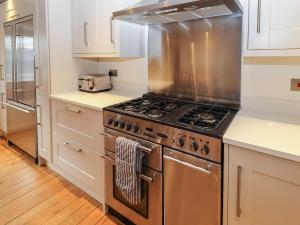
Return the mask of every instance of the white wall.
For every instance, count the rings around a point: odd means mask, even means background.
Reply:
[[[148,63],[147,58],[143,58],[139,59],[133,59],[125,61],[113,62],[100,62],[100,73],[108,73],[109,69],[114,69],[118,70],[118,76],[113,78],[113,83],[115,91],[125,94],[129,96],[140,96],[148,91],[147,89],[148,85]]]
[[[300,92],[291,91],[291,78],[296,78],[300,79],[300,58],[284,57],[271,57],[269,58],[248,58],[244,59],[242,78],[242,107],[246,109],[251,109],[272,112],[290,114],[300,114]]]
[[[143,94],[148,92],[148,51],[148,30],[146,27],[145,34],[145,57],[136,59],[114,59],[113,63],[108,61],[111,59],[100,59],[99,72],[107,74],[110,69],[118,70],[118,76],[112,79],[115,91],[126,95],[132,97],[138,97]]]
[[[51,89],[51,94],[55,94],[68,91],[72,91],[77,90],[77,79],[79,75],[84,74],[90,73],[94,73],[98,72],[99,66],[98,58],[94,60],[82,59],[74,59],[72,56],[72,47],[71,24],[71,0],[49,0],[48,3],[49,24],[50,50],[50,57]]]

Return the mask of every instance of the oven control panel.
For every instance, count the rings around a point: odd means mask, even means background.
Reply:
[[[179,129],[169,126],[163,125],[158,123],[145,120],[129,116],[108,111],[104,111],[104,126],[121,132],[136,136],[140,138],[164,145],[165,146],[183,151],[193,155],[208,159],[215,162],[221,163],[221,152],[222,146],[221,139],[216,138],[192,132],[183,129]]]

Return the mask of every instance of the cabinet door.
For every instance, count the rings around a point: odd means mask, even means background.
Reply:
[[[261,49],[268,49],[269,47],[269,16],[270,0],[249,0],[247,1],[248,5],[248,32],[249,30],[248,39],[248,49],[252,50]]]
[[[299,0],[271,0],[270,9],[269,8],[270,14],[270,23],[269,21],[270,27],[270,41],[269,45],[270,49],[299,49],[300,47],[300,4]]]
[[[114,36],[116,27],[114,25],[114,21],[112,21],[112,13],[120,8],[123,4],[121,0],[116,0],[111,3],[104,0],[89,0],[87,5],[87,0],[72,0],[72,5],[73,41],[73,53],[78,54],[109,54],[116,53],[116,45]]]
[[[103,171],[104,167],[103,162],[99,154],[96,152],[76,141],[67,138],[57,134],[53,132],[53,160],[55,164],[66,172],[71,175],[90,188],[94,192],[96,193],[99,201],[103,203]]]
[[[97,0],[88,0],[88,5],[86,0],[72,0],[72,21],[73,53],[87,53],[91,47],[91,37],[96,35],[96,31],[95,29],[97,25],[96,16],[97,18]]]
[[[299,210],[300,206],[300,164],[295,162],[267,155],[233,146],[229,146],[229,155],[228,206],[228,225],[298,225],[300,220]]]

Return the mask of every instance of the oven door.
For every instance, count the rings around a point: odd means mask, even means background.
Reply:
[[[114,142],[115,137],[106,136],[105,140],[106,146],[105,155],[102,157],[105,162],[105,201],[106,205],[112,208],[136,224],[151,225],[158,225],[162,224],[163,219],[162,208],[162,172],[154,170],[146,166],[151,161],[152,163],[151,155],[156,152],[160,152],[161,156],[160,158],[162,161],[162,154],[161,147],[153,143],[152,149],[155,149],[153,153],[150,155],[145,155],[145,162],[143,161],[142,175],[140,175],[142,182],[142,198],[141,202],[137,205],[133,205],[131,204],[123,198],[122,193],[118,189],[115,184],[115,154],[112,150],[114,146]],[[106,130],[106,132],[111,134],[113,133]],[[126,138],[130,138],[128,135]],[[123,136],[125,135],[119,134]]]
[[[193,156],[170,149],[164,147],[164,195],[165,225],[179,225],[186,224],[209,225],[221,225],[221,166]]]

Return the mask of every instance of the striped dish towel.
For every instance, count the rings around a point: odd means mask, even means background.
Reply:
[[[138,149],[139,143],[122,137],[118,137],[116,141],[115,149],[116,155],[116,172],[115,181],[116,185],[121,192],[124,198],[131,204],[136,205],[141,201],[141,180],[138,175],[141,173],[142,167],[143,152]]]

